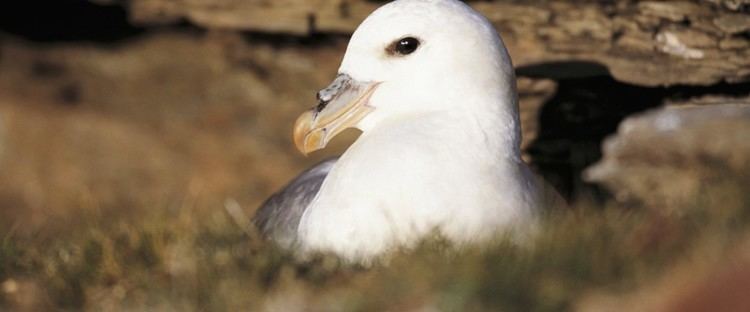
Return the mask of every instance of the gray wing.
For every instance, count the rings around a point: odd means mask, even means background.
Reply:
[[[279,192],[273,195],[258,209],[253,222],[265,237],[269,238],[284,248],[291,248],[297,239],[297,229],[302,215],[317,194],[325,178],[338,158],[332,158],[324,161],[310,168],[298,176]]]

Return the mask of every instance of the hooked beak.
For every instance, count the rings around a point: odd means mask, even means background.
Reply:
[[[324,148],[331,139],[344,130],[354,126],[375,108],[368,105],[368,101],[379,84],[378,82],[358,82],[346,74],[339,74],[331,84],[317,94],[318,103],[316,107],[305,112],[296,120],[293,136],[296,147],[305,155],[317,150]]]

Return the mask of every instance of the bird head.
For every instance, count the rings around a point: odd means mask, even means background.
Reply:
[[[481,109],[479,101],[473,100],[477,95],[499,97],[515,94],[515,80],[509,56],[500,38],[489,21],[464,3],[456,0],[398,0],[382,6],[365,19],[352,35],[337,76],[331,84],[317,93],[318,105],[300,116],[295,124],[294,137],[296,146],[304,154],[324,148],[330,139],[347,128],[354,127],[366,132],[390,120],[409,115],[442,112],[450,113],[459,110]]]

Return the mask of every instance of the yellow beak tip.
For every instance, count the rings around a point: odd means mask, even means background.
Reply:
[[[304,113],[298,117],[295,123],[293,133],[293,139],[296,147],[303,155],[307,156],[311,151],[308,146],[308,135],[312,129],[313,115],[313,110],[309,110]]]
[[[366,105],[370,97],[379,83],[369,83],[367,87],[351,88],[344,89],[344,94],[338,97],[322,110],[310,109],[298,117],[295,123],[293,133],[293,140],[297,149],[305,156],[326,146],[329,140],[345,129],[350,127],[354,127],[365,115],[369,114],[372,108]]]

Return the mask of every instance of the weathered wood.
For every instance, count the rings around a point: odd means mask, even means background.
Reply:
[[[750,4],[745,0],[694,0],[686,1],[494,1],[471,2],[473,6],[488,17],[500,30],[518,66],[531,65],[552,62],[589,61],[604,64],[615,78],[621,81],[648,86],[683,84],[706,85],[723,81],[734,82],[750,80]],[[381,4],[363,0],[285,0],[281,1],[241,0],[133,0],[129,3],[132,22],[142,25],[171,23],[182,18],[204,28],[304,35],[316,32],[349,34],[373,10]]]

